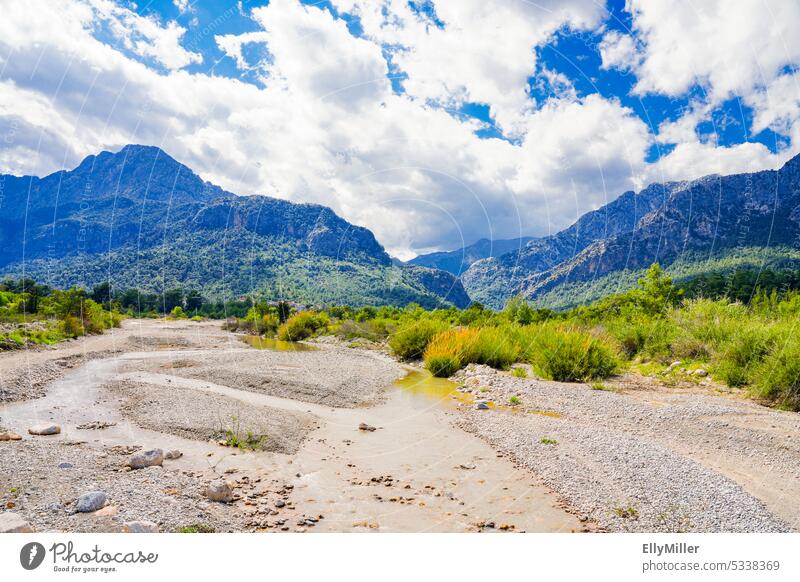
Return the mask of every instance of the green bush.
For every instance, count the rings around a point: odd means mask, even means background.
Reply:
[[[310,311],[302,311],[292,316],[282,325],[278,329],[278,338],[285,341],[298,341],[306,339],[325,328],[329,325],[329,316],[325,313],[318,313]]]
[[[389,345],[394,354],[404,360],[409,360],[421,357],[432,338],[439,333],[447,329],[448,325],[445,322],[428,319],[420,319],[422,320],[408,322],[395,331],[389,340]]]
[[[775,347],[774,351],[766,356],[762,364],[756,369],[754,386],[752,390],[755,396],[768,401],[782,408],[792,410],[800,410],[800,340],[795,336],[791,336],[783,343]]]
[[[589,379],[601,379],[613,375],[619,366],[619,362],[614,350],[606,340],[602,340],[587,332],[576,328],[552,325],[543,325],[528,332],[531,336],[526,352],[529,361],[539,375],[549,379],[560,381],[581,381]]]

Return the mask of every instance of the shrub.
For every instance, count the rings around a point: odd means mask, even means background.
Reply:
[[[424,360],[426,368],[436,377],[447,377],[451,376],[465,365],[464,357],[478,336],[480,330],[468,328],[445,331],[435,336],[429,343],[424,353]]]
[[[282,325],[278,328],[278,335],[279,339],[287,341],[298,341],[309,338],[315,333],[326,327],[329,323],[329,319],[326,313],[317,313],[310,311],[302,311],[292,316]]]
[[[408,360],[421,357],[432,338],[439,333],[447,329],[448,325],[444,322],[428,319],[424,319],[417,321],[412,321],[402,326],[393,334],[389,340],[389,345],[395,355],[404,360]]]
[[[175,306],[170,313],[170,317],[174,319],[187,319],[187,315],[181,306]]]
[[[84,328],[81,320],[74,316],[70,315],[66,315],[62,320],[60,326],[61,330],[65,337],[75,338],[84,335]]]
[[[541,376],[558,381],[576,381],[607,377],[613,374],[618,366],[618,360],[613,350],[607,343],[585,331],[568,327],[545,325],[535,330],[531,343],[526,351],[530,362]]]
[[[751,369],[760,363],[774,347],[776,340],[776,331],[763,325],[756,326],[745,326],[724,346],[719,355],[714,370],[715,376],[730,386],[742,386],[748,383]]]
[[[769,401],[783,408],[794,410],[800,410],[800,339],[793,336],[767,356],[757,370],[753,392],[758,397]]]

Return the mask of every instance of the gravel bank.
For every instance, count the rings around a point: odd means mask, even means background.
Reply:
[[[118,352],[114,350],[103,350],[60,357],[55,357],[42,363],[33,364],[8,370],[0,369],[0,403],[7,403],[41,397],[45,395],[47,385],[62,376],[67,371],[91,360],[108,357]]]
[[[388,357],[381,354],[335,347],[303,352],[277,352],[266,350],[255,350],[222,352],[205,357],[200,361],[194,360],[193,364],[171,369],[170,374],[207,381],[237,389],[251,391],[279,397],[337,407],[349,408],[371,405],[381,401],[383,391],[391,382],[405,374],[403,368]],[[152,366],[153,371],[164,372],[157,366]]]
[[[122,398],[121,413],[138,425],[153,430],[201,441],[226,439],[229,431],[243,440],[252,433],[254,448],[261,450],[290,454],[295,453],[308,433],[318,426],[313,416],[261,406],[254,406],[225,396],[170,386],[162,386],[124,380],[107,384],[103,388]]]
[[[99,532],[120,531],[126,521],[145,520],[157,523],[161,531],[174,531],[194,523],[208,524],[218,531],[241,531],[246,529],[244,518],[239,512],[230,511],[225,505],[208,502],[202,495],[203,488],[215,476],[197,474],[171,469],[169,460],[161,467],[154,467],[128,472],[123,468],[128,455],[116,449],[98,449],[45,440],[27,440],[16,443],[0,443],[0,494],[3,507],[18,513],[38,531]],[[80,495],[93,490],[106,492],[109,506],[97,514],[78,514],[74,512],[74,502]]]
[[[789,480],[798,478],[798,442],[779,442],[778,423],[790,430],[799,419],[749,404],[692,394],[673,395],[663,394],[654,403],[611,391],[593,390],[582,384],[568,384],[516,378],[483,366],[470,366],[454,378],[477,396],[505,404],[515,395],[519,400],[518,407],[485,411],[462,407],[457,424],[468,431],[474,432],[537,474],[578,512],[612,531],[670,531],[725,532],[788,531],[793,527],[774,515],[765,505],[728,477],[690,458],[688,449],[695,448],[727,455],[738,455],[744,463],[752,462],[753,455],[764,455],[757,461]],[[756,423],[741,423],[745,416],[772,418],[771,429],[759,431]]]

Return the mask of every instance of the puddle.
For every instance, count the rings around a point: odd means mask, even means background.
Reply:
[[[395,381],[394,385],[405,392],[414,396],[427,398],[440,401],[456,401],[468,404],[474,403],[474,396],[471,394],[460,392],[457,384],[447,379],[435,377],[426,370],[410,370],[407,375],[400,379]]]
[[[241,340],[256,349],[263,349],[281,352],[310,351],[316,351],[316,347],[305,343],[279,340],[272,338],[268,338],[254,335],[241,336]]]

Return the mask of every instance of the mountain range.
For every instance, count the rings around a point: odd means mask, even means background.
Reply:
[[[544,306],[562,308],[582,303],[610,293],[629,289],[649,265],[657,261],[678,279],[706,272],[723,271],[742,266],[793,266],[800,262],[800,156],[795,156],[779,169],[725,176],[711,175],[695,180],[651,185],[638,192],[627,192],[605,206],[584,215],[571,226],[551,236],[529,240],[520,250],[475,261],[460,275],[465,287],[473,300],[498,308],[511,296],[520,295]]]
[[[349,223],[324,206],[294,203],[266,196],[238,196],[205,181],[157,147],[129,145],[114,153],[105,152],[87,157],[77,168],[43,177],[0,175],[0,274],[30,277],[53,286],[92,285],[108,281],[117,289],[136,287],[153,293],[176,287],[195,288],[216,299],[234,298],[253,293],[276,299],[284,298],[308,303],[347,304],[449,306],[466,307],[473,300],[498,309],[512,296],[521,295],[545,307],[564,308],[629,288],[651,263],[658,262],[677,278],[747,266],[784,266],[800,264],[800,156],[790,159],[781,169],[725,176],[713,175],[690,181],[653,184],[638,192],[628,191],[606,205],[584,215],[571,226],[549,237],[484,240],[457,250],[422,255],[406,263],[391,259],[369,229]]]
[[[466,307],[470,301],[459,280],[449,272],[424,267],[395,265],[369,229],[350,224],[324,205],[298,204],[266,196],[237,196],[208,182],[158,148],[128,144],[117,153],[105,152],[85,158],[75,170],[56,172],[45,177],[0,175],[0,273],[18,276],[24,275],[59,288],[76,284],[89,287],[108,280],[116,290],[135,287],[153,293],[180,286],[199,290],[220,300],[256,292],[270,298],[284,298],[310,303],[401,305],[416,302],[426,307],[449,306]]]

